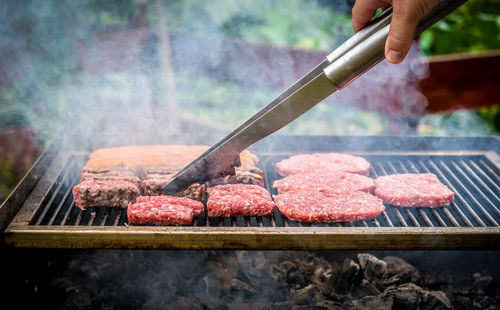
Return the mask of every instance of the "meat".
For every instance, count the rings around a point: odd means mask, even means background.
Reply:
[[[235,175],[229,175],[224,177],[213,179],[208,182],[208,186],[210,187],[218,185],[231,184],[249,184],[258,185],[264,187],[264,174],[262,170],[256,167],[250,167],[247,166],[243,167],[235,167]]]
[[[372,192],[375,188],[373,180],[371,178],[357,174],[347,173],[315,170],[311,172],[289,175],[282,179],[274,181],[273,186],[280,193],[287,191],[306,189],[316,189],[322,191],[338,191],[343,192],[360,190],[358,191]]]
[[[200,216],[204,210],[204,206],[201,202],[193,200],[188,198],[182,197],[175,197],[162,195],[160,196],[140,196],[136,199],[138,203],[148,202],[156,204],[169,204],[180,205],[193,209],[193,216]]]
[[[454,199],[454,193],[445,185],[440,182],[436,175],[429,173],[425,174],[397,174],[379,177],[375,181],[375,194],[389,204],[404,207],[437,207],[449,205]]]
[[[129,223],[134,224],[143,224],[166,225],[186,225],[191,224],[193,217],[193,210],[190,208],[182,205],[171,203],[169,203],[139,202],[141,203],[129,204],[127,211],[127,215]]]
[[[278,195],[274,196],[276,205],[281,213],[290,219],[307,222],[344,222],[371,219],[378,217],[385,209],[382,200],[368,193],[359,191],[345,192],[335,192],[321,191],[310,189],[305,189],[298,191],[288,191]]]
[[[369,175],[370,163],[363,158],[351,155],[338,153],[316,153],[314,154],[305,154],[295,155],[281,161],[276,164],[276,169],[279,174],[284,176],[297,173],[305,173],[316,170],[327,171],[339,171],[365,175]]]
[[[73,192],[75,204],[81,209],[97,206],[120,207],[127,207],[128,204],[135,202],[137,197],[140,193],[138,188],[133,183],[121,180],[112,180],[100,181],[84,181],[73,188]]]
[[[207,204],[208,217],[220,217],[243,216],[260,216],[269,215],[273,210],[275,205],[271,198],[270,193],[264,188],[258,185],[240,184],[232,184],[228,185],[221,185],[210,188],[206,191],[210,194]]]
[[[124,174],[116,173],[83,173],[81,176],[81,181],[98,181],[119,180],[126,181],[132,183],[139,189],[142,187],[142,182],[137,176],[133,175]]]
[[[94,151],[89,155],[89,159],[85,166],[86,169],[102,168],[112,166],[119,166],[121,165],[135,168],[142,171],[144,167],[157,166],[173,167],[171,166],[183,167],[195,159],[209,148],[209,146],[199,145],[194,145],[190,146],[184,145],[149,145],[147,146],[127,146],[112,148],[105,148]],[[258,157],[247,151],[243,151],[240,155],[240,160],[243,166],[255,166],[258,161]]]
[[[142,181],[142,187],[144,195],[153,196],[163,195],[163,187],[172,179],[168,177],[163,178],[147,179]],[[205,187],[203,184],[195,183],[178,193],[177,196],[181,197],[185,197],[200,201],[203,201],[205,192]]]

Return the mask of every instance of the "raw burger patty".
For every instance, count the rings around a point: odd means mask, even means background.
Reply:
[[[358,191],[372,192],[375,188],[373,180],[368,177],[356,174],[349,173],[327,172],[315,170],[317,171],[300,174],[294,174],[287,176],[283,179],[277,180],[273,183],[273,187],[277,189],[279,194],[280,193],[293,190],[310,189],[316,189],[322,191],[331,191],[346,192],[360,190]]]
[[[366,192],[356,191],[345,193],[325,192],[309,189],[304,190],[290,191],[274,196],[276,205],[281,213],[290,219],[307,222],[345,222],[377,218],[385,209],[382,200]]]
[[[327,171],[340,171],[359,174],[369,175],[370,163],[363,158],[351,155],[338,153],[316,153],[314,154],[303,154],[291,156],[290,158],[280,161],[276,165],[277,172],[283,176],[298,173],[305,173],[318,170]]]
[[[128,204],[135,202],[137,197],[140,193],[138,188],[133,183],[121,180],[111,180],[101,181],[96,180],[92,181],[84,181],[74,187],[73,192],[75,204],[81,209],[97,206],[120,207],[127,207]]]
[[[257,216],[269,215],[273,210],[275,205],[271,198],[270,193],[264,188],[258,185],[240,184],[232,184],[228,185],[221,185],[210,188],[207,190],[210,196],[207,203],[208,217]]]
[[[202,203],[188,198],[182,197],[175,197],[162,195],[160,196],[139,196],[137,199],[137,203],[142,203],[149,202],[155,204],[166,204],[179,205],[187,207],[193,209],[193,216],[199,216],[204,211],[204,207]]]
[[[375,194],[389,204],[397,206],[412,207],[436,207],[449,205],[454,199],[454,193],[445,185],[440,182],[436,175],[428,173],[429,174],[397,174],[379,177],[375,181]]]
[[[193,209],[184,205],[173,202],[168,203],[152,202],[139,202],[134,204],[130,204],[127,209],[127,215],[129,223],[134,224],[144,224],[167,225],[186,225],[192,223],[193,213]]]

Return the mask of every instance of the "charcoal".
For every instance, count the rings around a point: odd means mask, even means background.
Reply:
[[[377,287],[367,280],[365,279],[363,279],[361,283],[362,288],[366,295],[369,295],[376,296],[380,294],[382,294],[381,293]]]
[[[232,303],[225,306],[224,309],[233,310],[244,310],[249,309],[247,310],[258,309],[270,309],[266,300],[259,300],[251,302]]]
[[[253,286],[238,279],[232,279],[231,282],[231,291],[238,292],[240,292],[246,295],[251,295],[255,293],[257,291],[256,290]]]
[[[420,287],[412,283],[407,283],[395,288],[390,288],[382,294],[394,296],[394,309],[417,309],[419,306],[425,293],[425,291]]]
[[[336,281],[339,269],[337,265],[331,267],[329,266],[318,266],[311,277],[311,282],[320,289],[325,296],[329,296],[334,294],[334,285]]]
[[[386,277],[387,269],[387,262],[379,259],[373,255],[365,253],[363,254],[359,254],[357,255],[361,269],[363,272],[365,278],[369,280],[378,279],[382,279]]]
[[[324,299],[324,300],[319,301],[314,305],[330,310],[338,310],[345,309],[344,305],[340,302]]]
[[[388,256],[383,259],[386,263],[386,270],[388,278],[382,282],[387,286],[396,285],[408,282],[415,283],[419,283],[421,280],[421,276],[418,270],[412,265],[408,263],[404,260],[398,257],[394,256]]]
[[[342,294],[346,294],[350,292],[352,288],[354,280],[360,268],[358,264],[356,264],[352,259],[346,258],[343,263],[340,271],[335,285],[335,289],[336,293]]]
[[[483,276],[478,278],[473,282],[472,289],[474,292],[475,293],[479,295],[483,295],[486,294],[487,291],[490,284],[493,280],[494,279],[490,276]]]
[[[327,310],[329,309],[322,306],[312,305],[296,305],[292,307],[292,310]]]
[[[304,305],[310,303],[311,299],[312,300],[316,293],[317,288],[313,285],[311,284],[307,286],[298,290],[292,290],[292,295],[294,299],[296,304],[300,305]]]
[[[439,310],[442,309],[449,309],[451,308],[451,304],[448,298],[444,292],[440,291],[429,291],[424,294],[420,307],[420,309],[426,309],[430,310],[435,309]]]
[[[288,310],[292,308],[292,304],[291,301],[280,301],[282,302],[277,302],[273,303],[271,308],[275,310]]]
[[[270,272],[271,276],[279,286],[287,286],[287,278],[289,271],[293,268],[295,268],[295,264],[291,261],[284,261],[276,265],[272,265],[270,269]]]
[[[385,294],[382,294],[378,296],[367,296],[361,299],[349,301],[344,304],[344,309],[350,309],[373,310],[371,309],[377,310],[381,310],[392,309],[394,300],[394,296]]]
[[[66,301],[66,304],[71,305],[72,305],[72,308],[81,309],[91,309],[92,307],[92,301],[91,297],[87,292],[79,290],[77,290],[72,293],[71,294]]]
[[[199,303],[201,302],[200,301],[194,298],[190,298],[182,296],[179,296],[175,298],[175,299],[172,303],[166,304],[166,308],[172,309],[185,310],[189,310],[194,309],[192,310],[200,309],[198,310],[204,309],[203,305]]]
[[[457,297],[456,296],[452,304],[452,308],[456,310],[464,310],[469,309],[469,305],[470,301],[468,297],[460,296]]]

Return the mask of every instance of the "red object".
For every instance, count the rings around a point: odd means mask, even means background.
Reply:
[[[389,204],[405,207],[436,207],[449,205],[454,199],[454,193],[445,185],[440,182],[436,175],[430,174],[397,174],[379,177],[375,181],[376,190],[375,194]]]
[[[349,173],[340,173],[328,171],[317,170],[303,174],[293,174],[274,182],[273,187],[277,189],[279,193],[295,190],[308,189],[314,189],[322,191],[328,191],[347,192],[359,190],[359,191],[372,192],[375,188],[373,180],[371,178],[361,175]]]
[[[277,172],[282,175],[286,175],[298,173],[306,173],[317,170],[338,172],[339,171],[360,174],[369,175],[370,163],[363,158],[351,155],[338,153],[316,153],[314,154],[303,154],[291,156],[290,158],[281,161],[276,164]]]
[[[184,225],[191,224],[193,216],[193,209],[187,206],[181,204],[171,203],[141,202],[128,205],[127,214],[129,223],[134,224],[144,224],[167,225]]]
[[[221,185],[210,188],[207,190],[210,195],[207,205],[208,215],[210,217],[252,216],[260,216],[269,215],[273,210],[275,205],[271,198],[270,193],[264,188],[258,185],[240,184],[232,184],[228,185]]]
[[[137,199],[137,203],[142,203],[147,202],[159,205],[162,204],[166,204],[184,206],[193,209],[193,216],[200,216],[203,211],[204,211],[204,207],[202,203],[189,198],[168,196],[160,195],[162,196],[139,196]]]
[[[134,202],[140,193],[138,188],[133,183],[121,180],[112,180],[100,181],[94,180],[92,181],[84,181],[74,187],[73,192],[75,204],[81,209],[85,209],[89,207],[99,206],[118,207],[127,207],[128,204]]]
[[[382,200],[366,192],[356,191],[346,193],[317,191],[319,190],[305,189],[307,190],[291,191],[274,196],[276,205],[281,213],[290,219],[308,222],[347,222],[377,218],[385,209]]]

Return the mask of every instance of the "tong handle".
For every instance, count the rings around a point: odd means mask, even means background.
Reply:
[[[335,85],[337,89],[341,89],[346,86],[385,58],[384,54],[385,44],[390,28],[390,20],[392,17],[392,9],[388,9],[370,24],[361,30],[328,56],[328,60],[332,59],[329,64],[323,71],[330,81]],[[420,20],[415,33],[415,37],[467,1],[468,0],[441,0]]]

